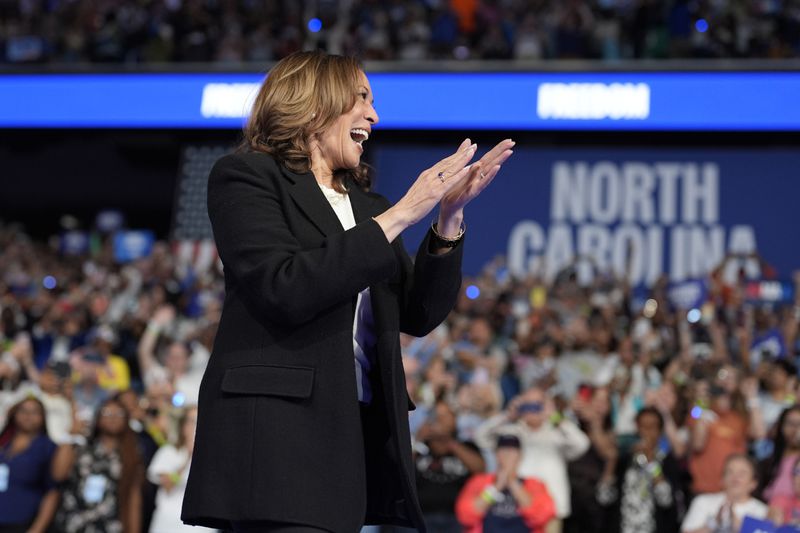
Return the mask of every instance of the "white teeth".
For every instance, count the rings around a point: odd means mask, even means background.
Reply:
[[[360,138],[354,141],[360,144],[365,141],[369,139],[369,133],[364,129],[359,128],[355,128],[350,130],[351,135],[356,135],[360,137]]]

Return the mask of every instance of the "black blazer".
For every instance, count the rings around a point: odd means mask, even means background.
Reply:
[[[219,254],[224,265],[226,296],[214,347],[200,388],[199,415],[194,452],[182,513],[184,523],[225,528],[230,520],[271,520],[313,525],[338,533],[354,533],[364,523],[391,523],[425,529],[414,483],[407,410],[414,408],[407,394],[399,344],[399,331],[422,337],[438,325],[453,307],[460,287],[463,243],[441,256],[429,252],[430,231],[422,242],[413,266],[399,238],[390,244],[373,218],[391,206],[381,195],[364,192],[350,182],[348,189],[357,225],[346,233],[311,173],[297,174],[286,169],[267,154],[252,152],[225,156],[215,163],[208,181],[208,209]],[[377,362],[371,379],[373,402],[364,413],[364,432],[357,397],[352,331],[355,296],[369,286],[377,339]]]

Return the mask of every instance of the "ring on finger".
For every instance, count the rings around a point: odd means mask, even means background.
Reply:
[[[481,179],[484,179],[486,176],[483,171],[479,171],[479,172]]]
[[[443,184],[445,181],[445,173],[446,172],[442,171],[438,173],[437,176]]]

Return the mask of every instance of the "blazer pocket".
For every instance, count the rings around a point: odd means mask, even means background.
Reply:
[[[223,378],[221,388],[223,392],[232,394],[278,396],[304,399],[310,397],[313,388],[314,368],[310,367],[266,365],[246,365],[227,369]]]

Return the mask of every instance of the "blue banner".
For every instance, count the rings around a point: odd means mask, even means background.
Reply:
[[[776,533],[776,526],[772,521],[758,519],[748,516],[744,518],[740,531],[740,533]]]
[[[707,299],[708,289],[705,280],[688,280],[683,282],[673,283],[668,290],[668,294],[670,301],[676,308],[688,310],[700,308]]]
[[[394,129],[601,130],[800,131],[800,106],[796,105],[800,88],[800,72],[618,72],[572,73],[568,72],[440,73],[378,72],[369,74],[381,120],[378,127]],[[254,73],[162,74],[62,74],[6,75],[0,77],[0,128],[241,128],[264,74]]]
[[[800,533],[800,529],[792,525],[777,526],[772,522],[768,520],[762,520],[747,516],[744,519],[739,533]]]
[[[61,236],[59,249],[61,254],[68,255],[80,255],[85,253],[89,250],[90,242],[90,238],[88,233],[84,231],[73,230],[63,232]]]
[[[704,278],[711,269],[722,265],[725,277],[743,275],[755,280],[772,275],[787,281],[800,266],[800,247],[795,245],[800,217],[796,204],[800,194],[800,181],[795,177],[800,164],[800,150],[714,149],[536,149],[519,146],[489,188],[465,210],[466,231],[465,272],[476,273],[498,254],[506,255],[509,272],[519,275],[538,273],[550,279],[570,264],[589,273],[599,271],[627,275],[635,286],[650,286],[665,273],[674,284]],[[376,190],[397,202],[421,171],[449,153],[454,147],[382,146],[376,153]],[[403,234],[408,248],[413,250],[431,222],[427,219]],[[684,287],[684,298],[694,301],[702,300],[702,287]],[[762,294],[778,294],[774,288]]]
[[[112,233],[122,228],[124,224],[125,220],[124,214],[120,211],[115,209],[108,209],[98,213],[95,220],[95,225],[100,232],[107,233]]]
[[[119,262],[129,262],[140,258],[149,256],[155,242],[155,236],[153,232],[148,230],[139,230],[137,231],[120,231],[115,234],[113,244],[115,260]]]

